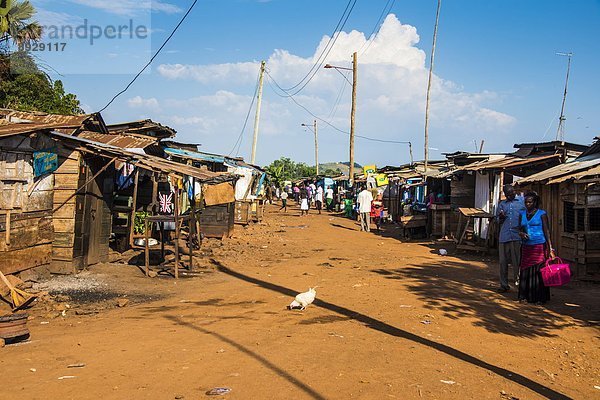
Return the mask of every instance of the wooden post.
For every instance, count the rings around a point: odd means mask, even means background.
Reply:
[[[196,230],[196,223],[195,214],[196,210],[195,203],[195,178],[192,178],[192,191],[191,208],[191,212],[189,222],[188,221],[189,226],[188,245],[190,254],[189,267],[190,272],[194,270],[193,263],[193,236]]]
[[[357,52],[353,52],[353,65],[352,72],[353,70],[352,93],[351,120],[350,139],[350,151],[349,158],[350,156],[349,164],[349,180],[352,187],[354,180],[354,150],[355,128],[356,101],[357,93]]]
[[[149,229],[148,222],[146,219],[144,222],[145,234],[144,232],[145,240],[145,273],[148,278],[149,274]]]
[[[132,203],[132,207],[130,219],[129,240],[130,247],[134,247],[135,224],[135,217],[137,209],[137,197],[139,178],[139,169],[136,168],[134,180],[133,196]]]
[[[315,147],[315,155],[316,171],[316,175],[319,176],[319,167],[318,148],[318,130],[317,121],[315,118],[314,123],[314,127]]]
[[[179,245],[178,241],[180,236],[179,219],[179,189],[176,183],[175,185],[174,194],[174,212],[175,234],[175,263],[174,270],[175,278],[178,279],[179,259]]]
[[[262,96],[264,75],[266,62],[262,61],[261,63],[257,101],[255,120],[252,150],[251,157],[251,164],[255,164],[256,152],[257,143],[259,128],[260,117]]]
[[[437,37],[437,33],[439,21],[439,17],[441,5],[441,0],[438,0],[435,24],[433,38],[432,50],[430,63],[429,74],[426,98],[425,125],[424,155],[424,170],[426,173],[428,169],[429,151],[429,119],[430,97],[431,89],[432,77],[434,66],[435,53]]]

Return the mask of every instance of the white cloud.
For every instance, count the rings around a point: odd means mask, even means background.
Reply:
[[[158,0],[121,0],[117,1],[95,0],[70,0],[71,2],[82,5],[101,10],[108,13],[127,16],[133,16],[143,12],[161,12],[169,14],[178,13],[182,11],[178,6]]]
[[[161,109],[158,100],[155,98],[151,98],[145,99],[140,96],[136,96],[129,99],[128,98],[127,103],[130,108],[141,109],[146,109],[152,111],[158,111]]]
[[[357,130],[358,134],[389,140],[412,140],[418,147],[422,137],[428,70],[425,52],[417,47],[420,39],[415,27],[400,22],[393,14],[386,17],[378,36],[368,39],[361,31],[340,32],[336,44],[324,62],[343,67],[351,67],[351,53],[359,51]],[[204,86],[227,88],[210,95],[181,100],[171,99],[163,104],[165,109],[176,110],[183,117],[215,120],[211,135],[217,133],[222,142],[225,136],[233,143],[247,112],[258,71],[260,61],[205,65],[163,64],[157,68],[158,74],[170,80],[192,81]],[[446,151],[457,149],[474,138],[483,139],[501,140],[499,133],[507,133],[517,122],[515,118],[495,109],[502,101],[498,94],[488,91],[470,93],[459,84],[435,75],[432,85],[431,120],[430,131],[432,145]],[[312,117],[289,100],[275,96],[266,82],[260,133],[280,139],[268,141],[272,154],[281,154],[285,150],[302,151],[309,162],[311,153],[310,142],[299,126],[312,121]],[[309,84],[295,99],[315,114],[326,119],[331,114],[342,85],[347,85],[343,77],[332,69],[319,69]],[[329,41],[329,36],[324,36],[310,57],[301,57],[283,49],[275,50],[267,61],[268,72],[283,87],[293,87],[313,65]],[[359,139],[357,143],[357,157],[364,157],[366,162],[374,159],[375,153],[386,154],[388,164],[407,159],[407,151],[400,145],[385,146]],[[325,156],[325,159],[347,159],[346,139],[343,134],[320,123],[322,133],[320,137],[330,145],[322,147],[338,155]],[[349,130],[350,88],[347,87],[330,123],[345,131]]]

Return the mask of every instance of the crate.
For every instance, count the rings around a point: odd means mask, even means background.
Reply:
[[[225,239],[230,237],[233,233],[234,229],[234,210],[235,208],[234,203],[228,203],[226,204],[211,206],[204,208],[201,213],[199,218],[200,230],[205,237]]]
[[[236,224],[247,225],[252,219],[252,203],[247,201],[235,201],[234,222]]]

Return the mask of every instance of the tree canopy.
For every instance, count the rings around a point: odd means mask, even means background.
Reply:
[[[311,177],[316,176],[316,168],[301,162],[299,163],[295,162],[289,158],[281,157],[280,159],[273,161],[270,165],[265,168],[269,176],[271,181],[277,185],[281,185],[283,181],[293,180],[306,177]]]
[[[54,114],[74,115],[83,113],[79,101],[74,94],[65,92],[63,84],[60,80],[52,81],[36,64],[30,55],[20,52],[11,54],[0,54],[0,107],[28,111],[39,111]]]
[[[17,45],[42,39],[42,28],[33,18],[36,11],[29,1],[13,2],[6,16],[0,16],[0,107],[28,111],[39,111],[54,114],[61,114],[70,115],[83,113],[79,101],[74,94],[66,93],[62,81],[58,80],[54,81],[38,66],[30,54],[22,51],[12,52],[10,46],[11,42]]]

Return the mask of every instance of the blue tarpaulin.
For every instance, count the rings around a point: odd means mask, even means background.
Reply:
[[[196,159],[202,161],[206,161],[218,163],[224,163],[227,157],[222,156],[185,150],[176,148],[165,147],[164,151],[168,154],[179,156],[182,156],[188,158]]]

